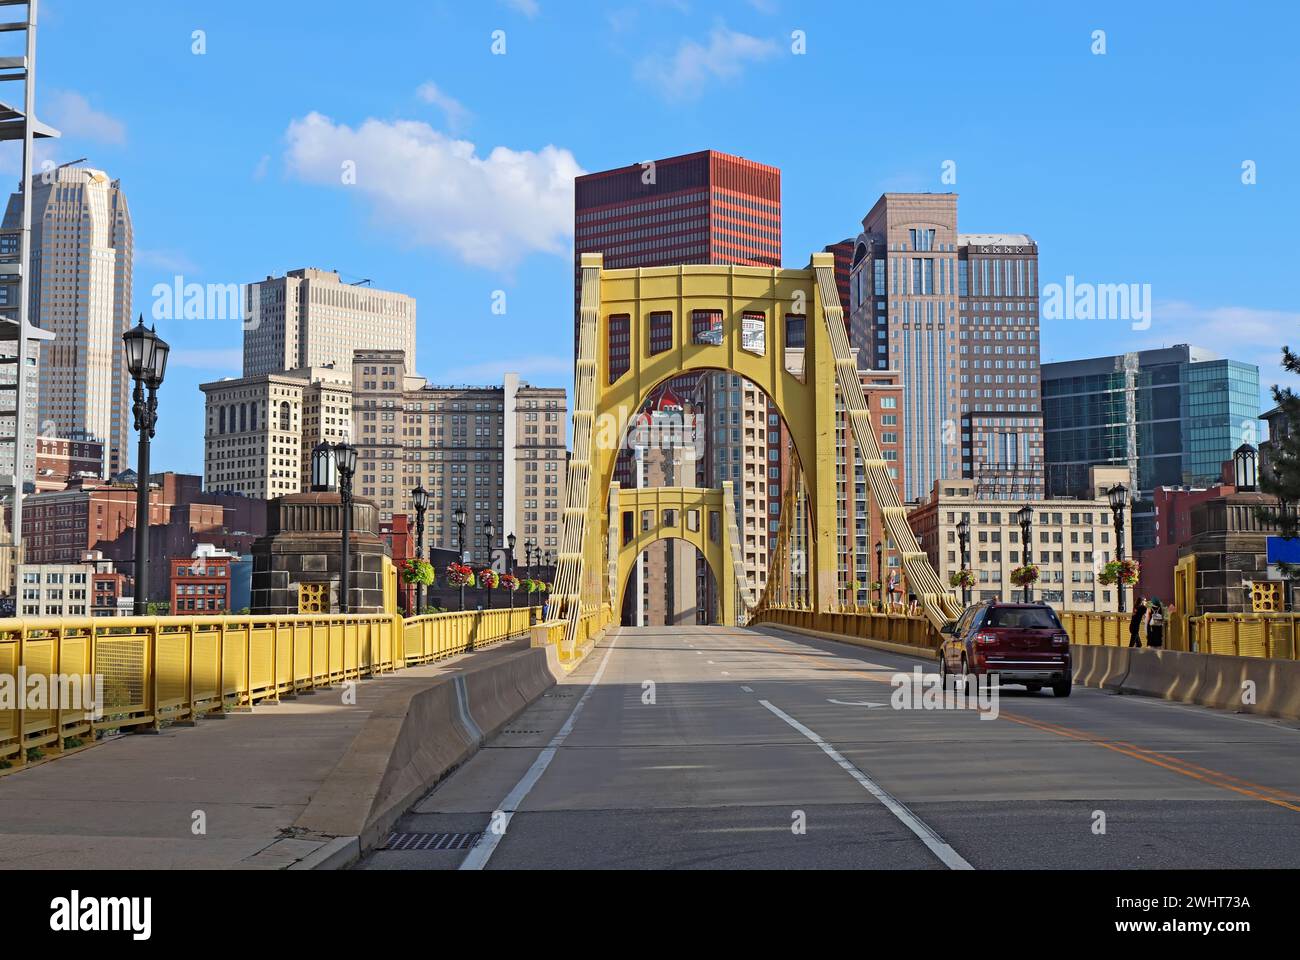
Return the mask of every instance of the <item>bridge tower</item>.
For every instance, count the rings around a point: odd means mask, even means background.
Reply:
[[[801,471],[794,489],[785,492],[773,572],[759,604],[791,602],[829,613],[837,603],[836,426],[842,409],[865,467],[872,504],[900,556],[909,585],[933,623],[943,623],[956,615],[955,601],[940,581],[908,525],[903,505],[876,443],[835,284],[833,254],[819,252],[805,269],[699,265],[603,270],[601,254],[582,255],[579,337],[573,412],[573,445],[553,613],[569,619],[568,643],[577,641],[580,621],[621,597],[618,516],[610,500],[615,459],[630,421],[653,390],[672,377],[695,371],[722,371],[741,375],[765,391],[786,423]],[[753,601],[742,563],[728,565],[742,619]],[[801,586],[796,596],[788,592],[791,575]]]

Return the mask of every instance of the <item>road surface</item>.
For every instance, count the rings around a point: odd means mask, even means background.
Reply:
[[[828,868],[907,869],[1296,867],[1300,861],[1300,725],[1078,687],[1068,700],[1011,686],[999,691],[997,719],[983,718],[975,709],[893,709],[891,677],[919,666],[933,674],[934,661],[860,648],[769,628],[665,627],[613,630],[584,663],[420,802],[396,829],[451,848],[375,850],[359,869],[658,868]]]

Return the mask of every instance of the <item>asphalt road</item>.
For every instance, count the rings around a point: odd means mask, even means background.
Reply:
[[[935,663],[769,629],[623,628],[606,639],[575,673],[550,691],[416,806],[398,826],[403,833],[484,834],[471,849],[375,851],[359,869],[550,868],[897,868],[923,869],[1072,868],[1279,868],[1300,866],[1300,725],[1078,687],[1068,700],[1011,686],[999,691],[996,719],[948,701],[944,709],[893,709],[891,676]]]

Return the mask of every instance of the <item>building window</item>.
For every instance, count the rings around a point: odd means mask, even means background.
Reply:
[[[649,313],[649,352],[651,356],[670,350],[673,345],[673,316],[671,312],[662,311]]]
[[[703,310],[692,311],[692,330],[693,342],[697,344],[721,345],[723,333],[723,315],[721,311]]]
[[[630,317],[625,314],[610,316],[608,323],[608,364],[609,372],[608,381],[612,384],[630,369]]]

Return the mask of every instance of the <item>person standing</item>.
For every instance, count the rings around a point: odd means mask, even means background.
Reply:
[[[1147,643],[1149,648],[1163,648],[1163,635],[1165,620],[1165,612],[1162,604],[1157,597],[1150,602],[1147,617]]]
[[[1146,602],[1144,598],[1139,597],[1135,599],[1134,610],[1131,616],[1129,626],[1130,640],[1129,647],[1141,647],[1140,629],[1146,612]]]

